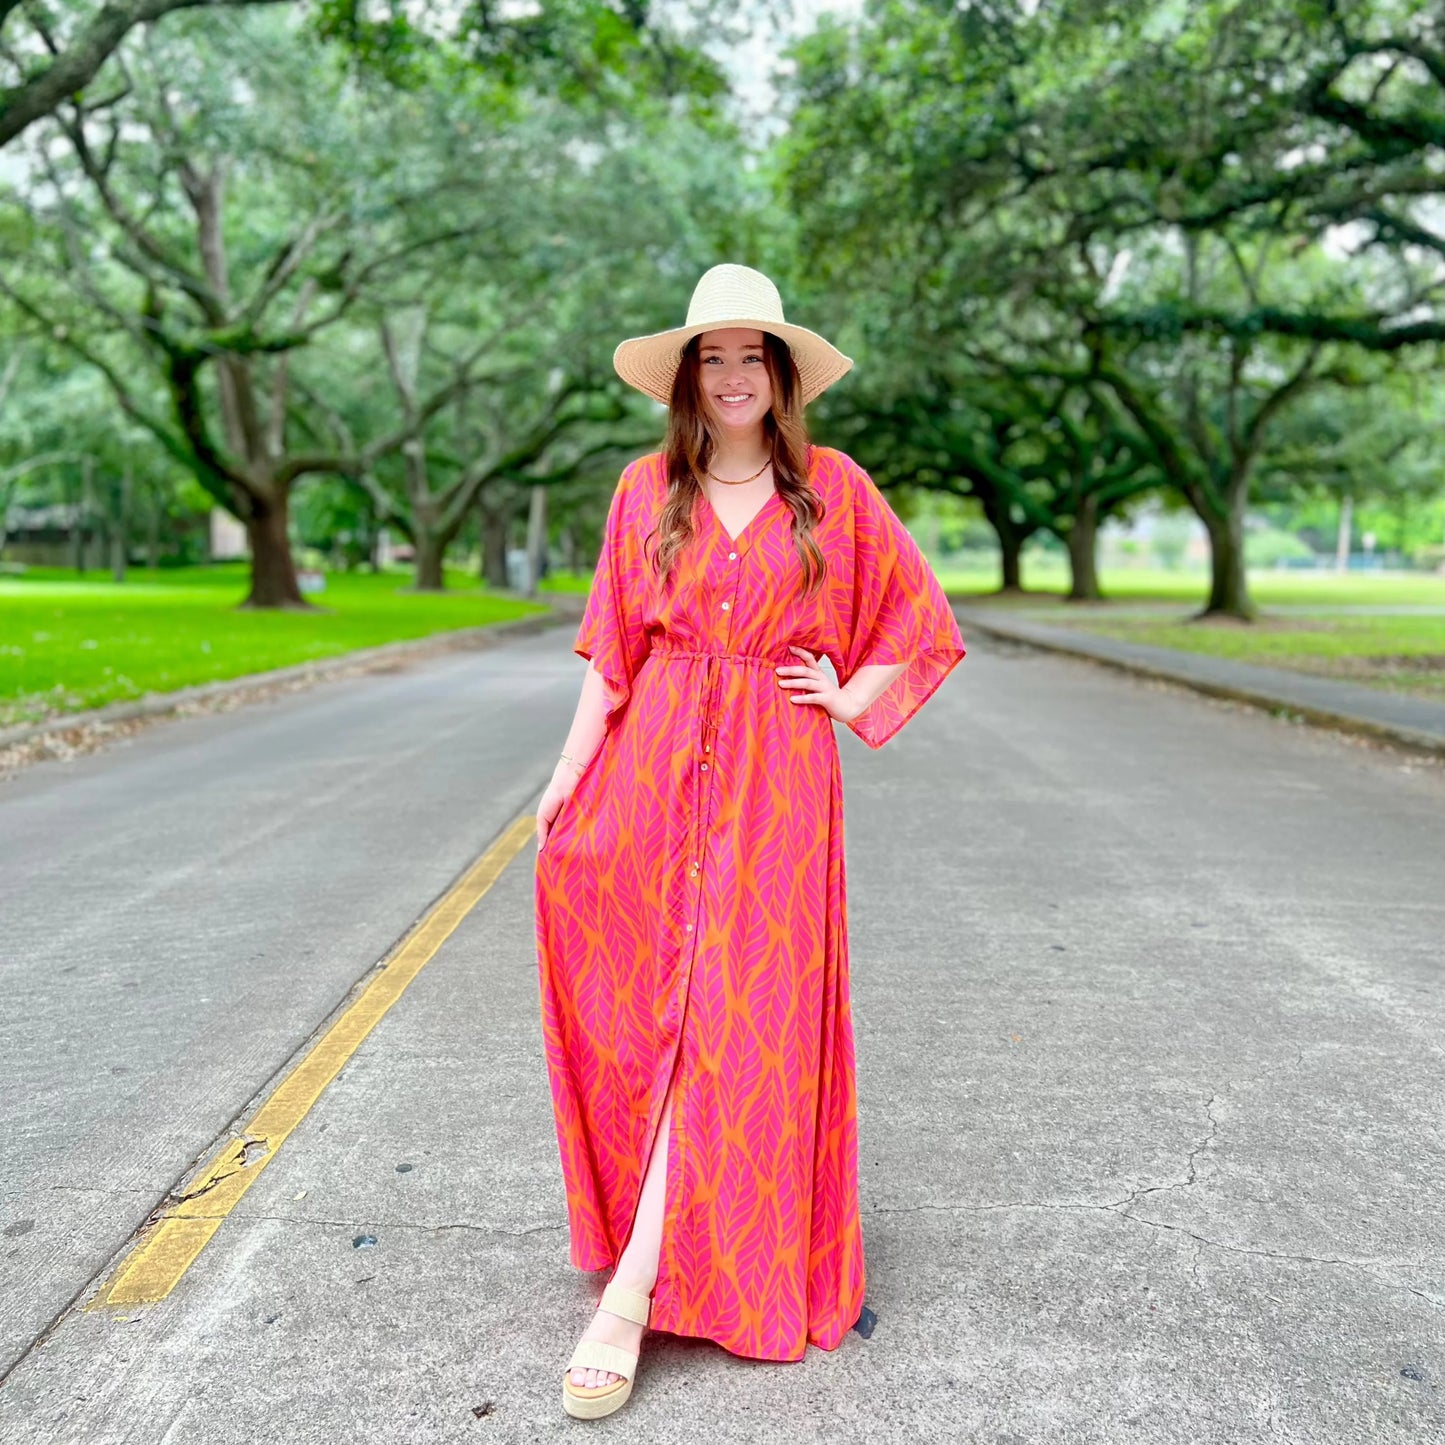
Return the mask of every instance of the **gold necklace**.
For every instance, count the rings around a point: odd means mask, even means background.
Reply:
[[[709,469],[708,476],[720,483],[726,485],[743,485],[756,479],[772,462],[771,456],[752,476],[739,480],[730,480],[719,477]]]

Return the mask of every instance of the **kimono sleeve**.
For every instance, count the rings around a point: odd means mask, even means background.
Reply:
[[[939,581],[918,546],[875,483],[862,468],[853,464],[854,603],[851,635],[848,640],[840,686],[864,665],[908,663],[907,667],[872,704],[846,725],[870,747],[879,749],[915,715],[966,653],[960,631]]]
[[[609,506],[598,562],[573,649],[579,656],[592,660],[615,697],[605,715],[610,727],[628,703],[634,678],[651,648],[644,625],[644,601],[648,582],[641,542],[635,522],[636,484],[647,459],[631,463],[622,474]]]

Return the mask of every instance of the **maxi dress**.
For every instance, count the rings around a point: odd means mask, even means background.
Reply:
[[[858,1189],[855,1058],[849,987],[842,779],[833,719],[819,704],[791,703],[774,667],[800,662],[790,642],[829,658],[841,684],[866,663],[909,666],[849,727],[870,747],[880,748],[921,708],[965,653],[958,627],[935,575],[870,476],[841,450],[812,447],[808,478],[825,511],[812,534],[829,567],[821,591],[799,599],[802,574],[788,507],[776,490],[735,540],[699,495],[692,537],[659,596],[643,548],[668,489],[664,454],[645,455],[625,468],[609,507],[600,559],[573,650],[592,661],[614,691],[603,739],[556,818],[536,862],[535,899],[543,1039],[565,1186],[572,1265],[591,1272],[614,1266],[628,1239],[670,1081],[675,1087],[667,1153],[662,1244],[650,1328],[710,1339],[737,1355],[776,1362],[802,1359],[807,1343],[832,1351],[861,1316],[865,1276]]]

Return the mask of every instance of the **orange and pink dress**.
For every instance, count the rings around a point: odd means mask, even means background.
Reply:
[[[965,654],[958,626],[935,575],[871,477],[841,450],[812,447],[808,478],[825,511],[812,534],[828,565],[823,588],[805,599],[789,509],[776,491],[735,540],[700,495],[692,537],[659,595],[643,547],[669,489],[664,454],[645,455],[625,468],[609,507],[600,559],[573,650],[592,661],[615,693],[603,739],[553,823],[536,863],[535,906],[543,1038],[566,1192],[572,1264],[591,1272],[614,1266],[628,1239],[670,1081],[675,1080],[667,1159],[662,1245],[650,1327],[710,1339],[737,1355],[780,1362],[801,1359],[808,1343],[831,1351],[860,1317],[865,1281],[857,1166],[855,1051],[850,1006],[842,779],[833,719],[818,704],[792,703],[774,667],[799,662],[790,642],[828,657],[842,684],[862,665],[908,663],[906,670],[848,727],[870,747],[880,748],[921,708]]]

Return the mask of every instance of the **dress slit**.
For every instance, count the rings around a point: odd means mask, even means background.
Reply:
[[[672,1172],[677,1149],[674,1137],[679,1116],[677,1087],[681,1079],[681,1036],[679,1040],[662,1094],[661,1112],[667,1113],[668,1093],[672,1091],[672,1110],[669,1117],[668,1160],[663,1182],[662,1223],[659,1245],[659,1280],[661,1276],[661,1261],[668,1228],[669,1178]],[[627,1230],[617,1251],[617,1259],[613,1261],[613,1269],[630,1244],[635,1229],[648,1174],[662,1129],[660,1116],[659,1122],[646,1146],[638,1180],[636,1195],[630,1215]]]

